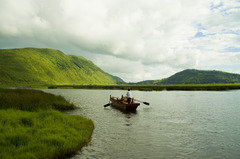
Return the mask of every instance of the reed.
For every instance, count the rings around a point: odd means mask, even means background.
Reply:
[[[54,97],[53,95],[33,90],[18,90],[0,89],[0,154],[0,158],[9,159],[23,159],[21,158],[43,159],[60,158],[69,156],[75,153],[90,140],[93,129],[93,123],[91,120],[78,116],[74,116],[65,114],[53,109],[65,110],[67,106],[70,110],[74,107],[63,98],[58,96]]]
[[[33,90],[21,89],[0,89],[0,107],[1,109],[6,108],[13,108],[21,110],[34,111],[36,111],[40,109],[56,109],[61,111],[68,110],[72,110],[76,108],[73,104],[67,101],[61,96],[56,96],[52,94],[42,92],[42,91]]]
[[[148,91],[155,91],[170,90],[168,91],[175,90],[194,91],[218,91],[229,90],[240,89],[240,84],[238,83],[234,84],[189,84],[169,85],[73,85],[52,85],[47,87],[50,89],[64,88],[81,89],[109,89],[126,90],[130,88],[133,90]]]

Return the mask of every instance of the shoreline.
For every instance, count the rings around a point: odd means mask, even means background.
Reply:
[[[130,88],[133,90],[146,91],[191,91],[220,91],[233,90],[240,89],[240,84],[238,83],[236,84],[195,84],[189,85],[191,84],[167,85],[52,85],[48,86],[48,89],[92,89],[111,90],[126,90]]]
[[[39,84],[40,85],[34,84],[10,84],[0,85],[0,88],[8,88],[35,89],[86,89],[107,90],[128,90],[129,88],[133,90],[146,91],[220,91],[235,90],[240,89],[240,83],[232,83],[234,84],[228,83],[230,84],[184,84],[164,85],[132,85],[128,84],[110,85],[86,85],[66,84],[61,84],[57,85],[47,84],[43,85]]]
[[[0,108],[0,131],[1,129],[0,138],[1,138],[0,145],[0,158],[45,158],[49,159],[56,158],[69,157],[75,154],[90,142],[94,127],[93,121],[81,116],[64,114],[63,112],[67,110],[73,110],[77,108],[71,103],[70,103],[60,96],[56,96],[42,91],[29,89],[4,89],[0,88],[1,107]]]

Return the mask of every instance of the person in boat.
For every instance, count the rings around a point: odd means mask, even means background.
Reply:
[[[131,103],[132,95],[130,89],[129,88],[126,95],[127,97],[127,101],[129,105]]]

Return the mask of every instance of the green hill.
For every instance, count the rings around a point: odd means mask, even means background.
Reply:
[[[144,80],[146,81],[142,81],[135,83],[131,83],[129,84],[138,85],[155,85],[159,84],[162,80]]]
[[[177,73],[173,75],[168,78],[160,80],[146,81],[140,82],[136,84],[153,84],[157,85],[162,84],[204,84],[217,84],[236,83],[240,83],[240,75],[238,74],[229,73],[220,71],[200,70],[190,69],[188,69]]]
[[[66,55],[62,52],[58,50],[50,49],[25,48],[21,49],[0,49],[0,84],[111,84],[126,83],[121,79],[106,73],[99,68],[90,61],[80,56]]]

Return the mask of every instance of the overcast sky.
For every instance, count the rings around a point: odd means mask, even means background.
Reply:
[[[58,49],[67,54],[79,55],[91,60],[98,66],[106,72],[120,77],[127,82],[131,82],[154,79],[160,79],[168,77],[179,71],[192,68],[196,69],[219,70],[236,73],[240,73],[240,0],[0,0],[0,48],[18,48],[27,47],[50,48]]]

